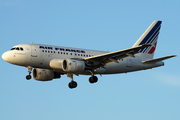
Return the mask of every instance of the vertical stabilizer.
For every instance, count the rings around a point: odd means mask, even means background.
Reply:
[[[162,21],[154,21],[149,27],[138,40],[133,46],[134,47],[136,47],[143,44],[151,44],[152,46],[145,48],[139,50],[140,54],[147,58],[147,59],[151,59],[153,58],[157,43],[158,38],[160,31]]]

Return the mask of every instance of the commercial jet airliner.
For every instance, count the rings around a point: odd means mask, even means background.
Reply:
[[[142,70],[149,69],[156,67],[163,66],[164,64],[163,60],[177,56],[173,55],[154,59],[153,58],[156,47],[162,21],[154,21],[149,27],[131,48],[129,48],[113,52],[107,52],[91,50],[74,48],[68,47],[55,46],[39,44],[22,44],[12,47],[12,49],[6,52],[2,56],[3,60],[10,63],[15,65],[24,66],[28,69],[29,75],[25,76],[27,80],[31,79],[31,72],[35,80],[44,81],[49,81],[58,78],[62,75],[66,74],[71,80],[68,85],[71,89],[77,87],[77,82],[74,82],[73,75],[90,75],[89,82],[92,83],[96,83],[99,79],[94,75],[99,74],[101,75],[106,74],[113,74],[124,73]]]

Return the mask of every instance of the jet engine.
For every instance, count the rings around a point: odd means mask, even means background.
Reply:
[[[33,77],[35,80],[42,81],[49,81],[56,78],[60,78],[61,77],[59,73],[54,72],[50,70],[44,69],[35,68],[34,67],[33,71],[32,75],[33,73]]]
[[[85,70],[85,63],[82,61],[67,59],[65,60],[63,60],[63,62],[62,67],[63,71],[72,73],[76,73],[81,72]]]

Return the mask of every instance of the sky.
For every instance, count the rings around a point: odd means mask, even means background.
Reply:
[[[72,47],[106,51],[114,51],[128,48],[132,46],[149,26],[155,20],[162,20],[162,25],[154,58],[172,55],[177,55],[177,57],[169,59],[165,61],[165,66],[147,70],[123,74],[109,75],[98,76],[99,80],[94,84],[90,84],[88,80],[89,76],[74,76],[74,80],[78,83],[77,89],[68,89],[69,78],[64,75],[61,78],[46,82],[37,81],[33,79],[28,81],[24,78],[28,73],[27,68],[13,65],[6,62],[0,59],[0,63],[1,67],[0,72],[0,120],[7,120],[70,120],[74,119],[81,120],[110,120],[115,120],[119,119],[126,120],[157,120],[161,119],[166,120],[179,120],[180,106],[180,52],[180,38],[179,34],[180,30],[180,0],[137,0],[135,1],[125,0],[55,0],[51,1],[37,0],[0,0],[0,43],[1,47],[0,52],[1,55],[16,45],[26,43],[32,43]]]

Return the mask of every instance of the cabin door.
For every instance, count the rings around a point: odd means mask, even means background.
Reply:
[[[37,57],[37,50],[36,46],[32,44],[31,46],[30,44],[31,48],[31,57]]]

